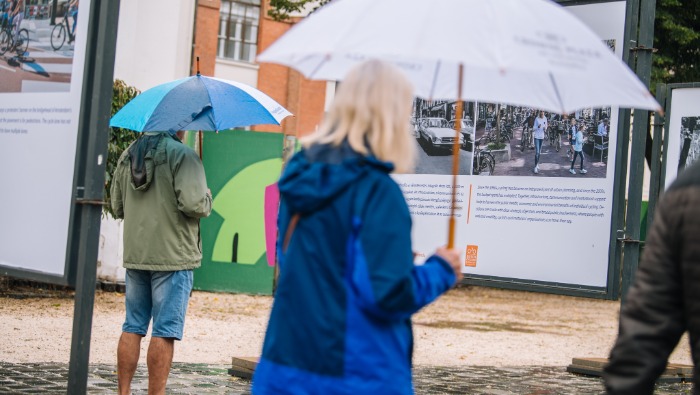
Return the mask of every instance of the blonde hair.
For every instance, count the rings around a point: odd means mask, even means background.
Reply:
[[[397,172],[409,172],[413,170],[416,154],[415,139],[409,130],[413,91],[413,87],[406,77],[394,66],[386,62],[377,60],[368,60],[354,67],[347,75],[340,85],[327,116],[318,131],[302,140],[302,145],[307,148],[314,144],[329,144],[338,146],[346,139],[353,150],[363,155],[373,154],[377,159],[393,163]]]

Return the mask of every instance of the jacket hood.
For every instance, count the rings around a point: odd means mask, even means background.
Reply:
[[[158,146],[163,138],[175,138],[171,135],[164,132],[146,133],[140,136],[129,148],[126,154],[129,156],[129,163],[131,175],[131,185],[135,190],[146,191],[152,183],[154,170],[154,160]]]
[[[394,167],[392,163],[380,161],[373,156],[365,156],[353,151],[346,142],[337,147],[326,145],[315,145],[298,153],[290,160],[278,185],[281,196],[286,201],[292,212],[305,213],[314,211],[348,188],[356,180],[372,169],[376,169],[385,173],[391,172]]]

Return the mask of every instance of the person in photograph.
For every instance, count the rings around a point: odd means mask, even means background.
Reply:
[[[688,387],[689,392],[697,394],[700,387],[700,369],[697,365],[700,357],[700,256],[700,163],[696,163],[681,173],[660,199],[646,241],[644,251],[632,284],[621,305],[617,339],[610,353],[609,362],[603,369],[603,377],[607,393],[612,395],[623,394],[654,394],[656,381],[666,369],[669,357],[685,332],[689,333],[691,355],[695,365],[693,375],[694,390]]]
[[[13,8],[12,1],[6,0],[0,0],[0,29],[5,29],[10,23],[10,12]]]
[[[533,170],[535,174],[539,173],[539,165],[538,167],[541,151],[542,145],[545,138],[545,133],[547,129],[548,125],[548,121],[545,116],[544,111],[540,111],[538,117],[534,121],[533,130],[533,134],[535,149],[535,166]]]
[[[79,0],[72,0],[69,4],[68,12],[69,16],[71,16],[73,20],[73,22],[71,30],[71,36],[74,36],[78,18],[78,16]],[[73,41],[73,37],[69,38],[69,43]]]
[[[279,181],[280,201],[277,251],[279,278],[260,360],[255,370],[252,385],[252,394],[413,394],[411,366],[413,342],[411,316],[453,286],[461,277],[459,251],[441,247],[421,265],[415,265],[411,239],[411,215],[401,190],[390,174],[394,170],[405,174],[414,168],[415,142],[408,129],[413,89],[406,77],[394,65],[377,60],[369,60],[354,67],[340,85],[326,119],[317,132],[302,141],[302,149],[288,163]]]
[[[580,129],[576,128],[576,120],[572,118],[573,149],[574,151],[569,172],[572,174],[577,174],[574,168],[577,157],[580,157],[580,173],[586,175],[587,171],[584,167],[584,158],[582,149],[584,140],[583,133]]]
[[[597,135],[600,136],[607,137],[608,133],[608,119],[604,118],[599,122],[597,130]]]
[[[522,125],[523,131],[527,129],[528,127],[531,131],[532,130],[536,116],[534,112],[528,111],[526,115]]]
[[[20,27],[24,17],[24,0],[16,0],[10,14],[11,23],[14,27],[13,34],[14,40],[17,40],[18,38]]]
[[[567,157],[574,159],[573,158],[575,152],[574,149],[576,135],[580,128],[577,126],[577,122],[576,118],[571,118],[570,124],[567,129],[569,145],[567,153]]]
[[[142,339],[147,333],[152,319],[151,337],[147,357],[149,394],[164,394],[173,358],[175,340],[182,340],[186,311],[193,283],[193,269],[200,267],[202,256],[200,228],[200,219],[209,215],[212,207],[212,197],[207,185],[203,166],[197,152],[181,142],[184,131],[175,135],[168,132],[145,132],[120,157],[113,176],[111,203],[116,218],[123,219],[123,257],[126,287],[125,298],[126,315],[117,349],[117,374],[119,395],[131,394],[131,383],[138,364]]]

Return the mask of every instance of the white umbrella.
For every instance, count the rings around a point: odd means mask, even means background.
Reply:
[[[624,107],[656,110],[661,108],[648,90],[622,61],[618,59],[592,30],[562,6],[546,0],[336,0],[300,22],[257,57],[258,61],[282,64],[296,69],[310,79],[340,80],[353,65],[368,58],[379,58],[394,62],[406,72],[416,88],[416,95],[428,99],[458,99],[497,102],[534,107],[564,114],[582,108],[614,105]],[[458,69],[461,64],[464,68],[462,95],[458,96]]]
[[[581,108],[615,106],[655,110],[662,109],[645,86],[623,62],[619,60],[593,31],[563,7],[549,0],[335,0],[300,22],[257,57],[258,61],[276,63],[292,67],[311,79],[342,80],[346,72],[359,62],[371,58],[387,60],[399,66],[413,82],[417,96],[429,99],[455,99],[505,103],[533,107],[560,113],[568,113]],[[450,242],[454,231],[450,225]]]

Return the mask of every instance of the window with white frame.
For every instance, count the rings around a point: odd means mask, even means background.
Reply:
[[[217,56],[223,58],[239,61],[254,62],[257,51],[257,41],[260,11],[260,0],[221,0],[220,13],[220,25],[219,30]]]

